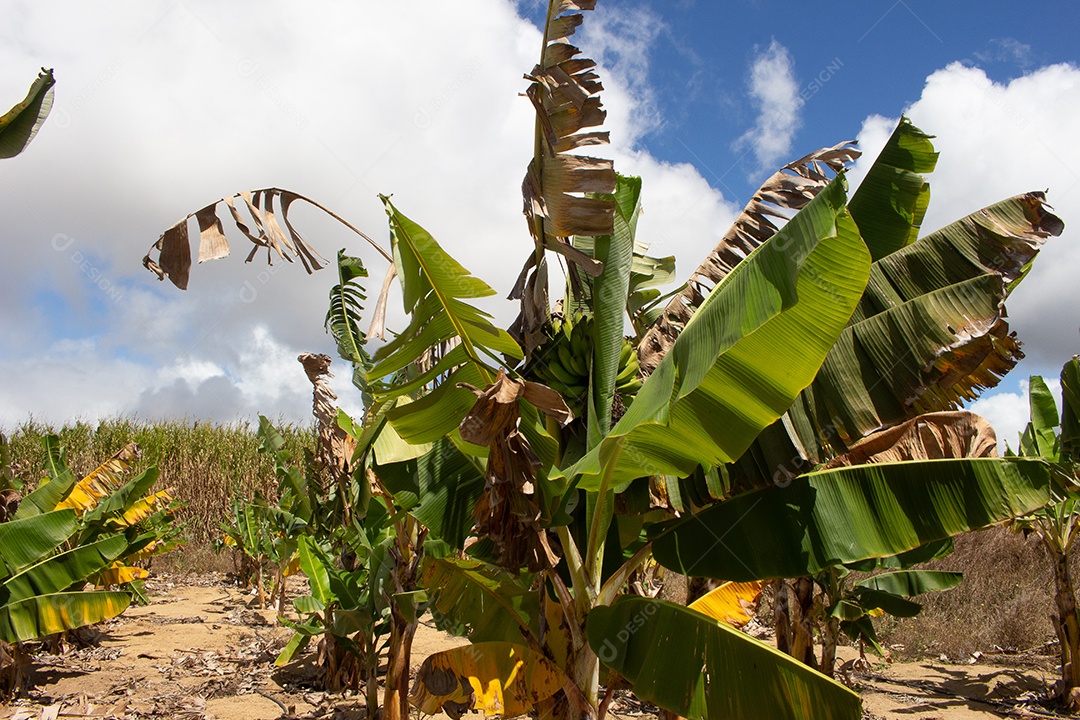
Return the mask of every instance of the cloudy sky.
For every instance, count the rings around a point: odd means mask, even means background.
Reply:
[[[295,358],[302,351],[334,352],[322,325],[333,269],[307,277],[298,266],[243,264],[244,253],[194,269],[186,294],[143,271],[140,259],[166,226],[215,199],[242,190],[276,185],[316,198],[380,240],[387,236],[378,193],[393,194],[398,208],[428,228],[451,253],[505,296],[531,244],[520,211],[520,180],[531,153],[533,120],[522,77],[538,56],[543,6],[535,0],[284,3],[133,1],[13,3],[0,30],[0,105],[19,101],[41,65],[57,69],[55,110],[27,153],[0,163],[0,308],[0,429],[11,430],[30,418],[53,423],[125,415],[236,420],[262,414],[303,422],[309,414],[309,386]],[[684,276],[716,242],[755,188],[775,167],[817,148],[856,137],[872,159],[902,112],[936,138],[940,155],[926,231],[1013,194],[1043,188],[1070,228],[1080,221],[1080,147],[1073,128],[1080,111],[1080,58],[1072,34],[1080,20],[1075,3],[1047,3],[1038,19],[1018,4],[997,4],[973,14],[944,3],[878,0],[829,9],[763,0],[733,2],[602,0],[578,42],[602,63],[617,170],[643,176],[645,213],[639,233],[658,254],[675,254]],[[1080,254],[1070,230],[1047,245],[1033,272],[1008,303],[1013,327],[1025,342],[1028,359],[977,407],[1010,439],[1026,414],[1024,394],[1029,373],[1056,377],[1063,361],[1080,350]],[[303,208],[292,217],[326,258],[344,246],[370,263],[373,296],[385,267],[351,235]],[[342,370],[337,386],[346,409],[360,406]],[[488,306],[505,322],[516,310],[498,299]]]

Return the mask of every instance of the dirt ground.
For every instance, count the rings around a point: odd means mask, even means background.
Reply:
[[[26,697],[0,708],[0,716],[17,720],[53,720],[80,718],[168,718],[238,720],[273,720],[278,718],[356,720],[366,717],[362,697],[326,694],[317,689],[309,656],[281,669],[273,667],[273,660],[291,632],[275,623],[274,611],[252,609],[253,597],[227,584],[219,574],[178,579],[158,578],[150,583],[151,605],[131,608],[120,617],[100,626],[96,645],[56,655],[39,653],[32,669],[33,688]],[[1053,658],[1002,655],[973,657],[963,664],[937,661],[856,664],[854,649],[840,648],[848,680],[863,696],[868,719],[952,720],[1004,717],[1055,717],[1038,703],[1054,679]],[[414,670],[428,654],[464,643],[426,626],[420,626],[413,647]],[[612,705],[615,718],[653,718],[649,708],[625,696]]]

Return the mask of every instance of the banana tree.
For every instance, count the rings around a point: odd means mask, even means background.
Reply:
[[[1030,421],[1020,437],[1018,450],[1021,457],[1043,458],[1055,464],[1056,468],[1070,480],[1069,492],[1057,495],[1054,502],[1033,514],[1017,519],[1011,524],[1011,529],[1026,534],[1033,533],[1039,538],[1054,568],[1055,601],[1057,613],[1052,619],[1059,642],[1061,677],[1057,687],[1059,697],[1066,699],[1080,685],[1080,618],[1078,614],[1075,587],[1071,576],[1070,561],[1074,544],[1080,529],[1080,506],[1076,497],[1077,463],[1080,459],[1080,359],[1074,357],[1062,368],[1061,379],[1063,402],[1059,421],[1058,409],[1053,396],[1042,377],[1031,375],[1029,389]]]

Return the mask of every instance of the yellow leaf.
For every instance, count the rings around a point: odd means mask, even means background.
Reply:
[[[100,499],[107,497],[122,485],[122,476],[129,469],[132,462],[141,454],[137,443],[130,443],[99,466],[75,485],[66,499],[57,504],[55,510],[73,508],[79,516],[95,507]]]
[[[154,514],[162,505],[166,505],[173,500],[168,489],[140,499],[132,504],[130,508],[121,516],[113,520],[114,524],[126,527],[133,525]]]
[[[744,583],[726,582],[689,605],[689,608],[735,628],[741,628],[751,620],[756,612],[763,585],[761,581],[745,582]]]
[[[283,577],[288,577],[297,574],[301,569],[299,554],[292,558],[283,571]]]
[[[95,580],[95,584],[101,586],[118,585],[130,582],[139,579],[144,579],[150,575],[147,570],[137,567],[125,566],[122,561],[116,561],[111,566],[100,573]]]
[[[563,688],[569,681],[564,672],[548,659],[526,647],[508,642],[483,642],[452,649],[428,656],[419,671],[409,700],[424,714],[436,714],[445,704],[450,703],[481,711],[488,716],[514,717],[525,714]]]

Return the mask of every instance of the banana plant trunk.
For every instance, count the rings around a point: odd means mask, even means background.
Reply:
[[[1068,553],[1055,551],[1051,548],[1055,577],[1055,598],[1058,614],[1055,624],[1059,637],[1062,680],[1061,696],[1067,698],[1073,689],[1080,687],[1080,621],[1077,614],[1077,605],[1075,591],[1070,574]]]
[[[415,622],[409,622],[399,611],[395,605],[392,611],[388,664],[383,705],[383,720],[407,720],[409,716],[409,690],[411,646],[417,627]]]
[[[803,577],[790,580],[781,579],[776,581],[776,598],[774,612],[775,633],[777,640],[777,649],[816,669],[818,665],[814,650],[813,627],[813,604],[814,584],[811,578]]]

